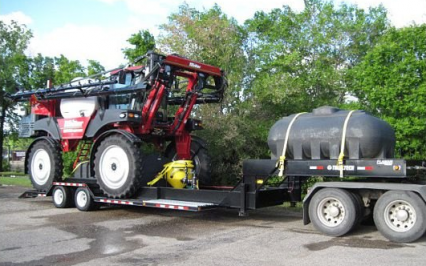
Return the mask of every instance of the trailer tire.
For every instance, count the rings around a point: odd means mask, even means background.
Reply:
[[[95,210],[100,208],[100,204],[95,202],[90,194],[89,190],[85,188],[78,188],[75,193],[74,199],[76,208],[81,211],[90,211]]]
[[[51,187],[53,182],[61,180],[63,171],[63,167],[62,156],[61,150],[59,146],[54,140],[50,141],[45,139],[39,140],[30,148],[29,155],[28,163],[27,167],[30,179],[32,184],[35,189],[41,192],[47,192]]]
[[[426,207],[425,203],[418,195],[413,192],[407,191],[388,191],[379,198],[374,208],[373,215],[376,226],[382,235],[391,241],[396,242],[404,242],[406,243],[415,241],[421,237],[422,237],[426,230]]]
[[[60,186],[56,186],[53,190],[52,195],[52,199],[53,203],[56,208],[68,208],[72,206],[73,202],[73,194],[71,189],[67,187]]]
[[[342,236],[346,234],[355,227],[359,214],[356,205],[357,205],[355,197],[348,191],[336,188],[325,188],[318,191],[312,198],[309,204],[309,217],[315,228],[319,231],[330,236]]]
[[[192,136],[191,147],[190,146],[191,158],[194,163],[196,177],[198,178],[199,184],[207,186],[212,184],[211,169],[211,157],[205,145],[203,145],[204,141],[202,139]],[[176,154],[177,156],[175,142],[170,143],[166,149],[165,156],[172,161],[176,160]]]
[[[362,221],[364,218],[365,210],[364,203],[361,196],[356,192],[352,190],[351,195],[353,196],[355,204],[356,210],[356,223],[354,224],[354,228],[358,226]]]
[[[122,135],[116,134],[107,137],[102,141],[97,150],[94,163],[95,169],[95,176],[102,192],[109,197],[116,198],[120,198],[131,197],[139,186],[139,179],[141,175],[142,157],[139,145],[132,143],[129,139]]]

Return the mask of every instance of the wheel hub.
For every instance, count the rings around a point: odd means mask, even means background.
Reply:
[[[76,197],[77,199],[77,204],[81,207],[82,207],[86,206],[88,199],[87,194],[83,191],[79,191]]]
[[[31,169],[31,175],[32,179],[35,183],[39,185],[43,185],[47,183],[48,180],[51,173],[51,170],[52,166],[50,160],[50,156],[48,152],[44,149],[39,149],[34,152],[34,153],[31,159],[30,165]]]
[[[339,208],[335,206],[331,206],[329,209],[329,215],[334,218],[335,217],[336,217],[340,214],[340,210]]]
[[[415,209],[411,205],[411,204],[406,201],[402,200],[396,200],[398,201],[393,201],[388,204],[385,209],[384,214],[384,220],[388,227],[393,230],[397,232],[405,232],[410,230],[415,224],[417,220]]]
[[[128,180],[129,174],[130,163],[129,158],[125,150],[121,146],[115,145],[109,146],[102,152],[99,163],[99,167],[100,177],[107,188],[112,189],[117,189],[123,186],[126,182]]]
[[[62,190],[57,189],[54,194],[53,196],[54,198],[55,203],[60,204],[62,203],[64,199],[64,195]]]
[[[318,217],[322,224],[329,227],[334,227],[339,225],[343,222],[346,215],[344,206],[343,205],[338,199],[330,197],[328,197],[323,199],[320,203],[317,208],[317,211]]]
[[[405,221],[409,218],[409,213],[405,210],[398,210],[396,216],[397,219],[402,222]]]

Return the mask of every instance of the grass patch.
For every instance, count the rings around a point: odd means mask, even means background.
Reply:
[[[3,177],[27,177],[28,175],[24,173],[20,172],[0,172],[0,176]]]
[[[28,176],[12,177],[5,177],[1,176],[0,179],[0,184],[5,185],[11,185],[27,187],[32,187],[31,181],[29,180]]]

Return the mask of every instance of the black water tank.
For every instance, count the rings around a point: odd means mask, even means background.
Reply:
[[[344,122],[349,112],[349,111],[328,106],[324,106],[313,110],[313,112],[300,115],[294,123],[290,131],[286,155],[286,159],[338,159],[340,148]],[[363,111],[354,111],[349,119],[347,127],[345,149],[345,159],[361,159],[366,158],[377,159],[394,158],[395,136],[394,130],[389,124]],[[283,118],[274,124],[269,133],[268,140],[268,144],[272,154],[272,159],[279,158],[282,153],[284,141],[287,129],[291,121],[295,115],[291,115]]]

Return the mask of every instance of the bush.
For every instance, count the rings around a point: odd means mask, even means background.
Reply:
[[[206,126],[205,130],[197,132],[197,135],[205,140],[209,145],[208,149],[212,159],[212,177],[215,184],[226,185],[234,185],[242,176],[242,164],[245,159],[261,159],[270,158],[267,142],[267,136],[270,125],[259,120],[254,119],[250,116],[242,117],[235,114],[228,114],[217,118],[213,117],[206,117],[203,122]]]
[[[10,164],[8,160],[3,159],[2,162],[3,171],[10,171]]]

